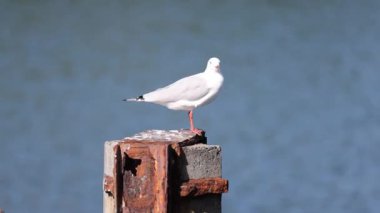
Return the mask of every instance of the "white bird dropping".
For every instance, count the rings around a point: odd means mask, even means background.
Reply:
[[[183,78],[167,86],[142,95],[136,98],[124,99],[124,101],[129,101],[148,102],[158,104],[166,107],[172,110],[179,110],[188,111],[191,131],[197,134],[202,134],[202,131],[194,127],[193,118],[193,110],[198,107],[209,103],[214,100],[219,91],[222,86],[224,79],[220,71],[220,60],[215,57],[208,59],[206,68],[204,72]]]

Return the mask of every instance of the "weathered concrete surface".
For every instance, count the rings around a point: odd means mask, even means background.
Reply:
[[[200,136],[189,130],[181,129],[183,130],[147,130],[136,134],[130,137],[128,137],[124,138],[128,140],[141,141],[162,142],[178,143],[182,144],[183,143],[190,140],[195,140],[196,143],[206,143],[206,138],[204,135]],[[186,145],[191,145],[189,144],[183,144]]]
[[[183,152],[179,159],[178,168],[180,172],[180,179],[183,181],[190,179],[210,178],[215,177],[221,177],[222,173],[221,160],[222,162],[221,155],[221,149],[219,145],[214,145],[196,144],[191,146],[182,147]]]

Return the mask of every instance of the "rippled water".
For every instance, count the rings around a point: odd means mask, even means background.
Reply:
[[[375,1],[217,1],[188,1],[176,2],[158,1],[154,3],[127,1],[18,1],[0,2],[0,141],[0,207],[7,212],[102,212],[102,175],[103,141],[118,139],[146,129],[176,129],[188,127],[186,112],[172,112],[156,105],[124,103],[120,100],[165,85],[181,77],[202,71],[208,58],[214,56],[220,57],[226,84],[216,102],[195,111],[195,125],[206,130],[210,143],[222,145],[223,152],[223,176],[230,180],[230,192],[223,196],[223,212],[362,212],[380,212],[380,171],[378,165],[380,161],[380,113],[380,89],[379,2]]]

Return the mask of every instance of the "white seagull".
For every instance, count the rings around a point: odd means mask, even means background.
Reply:
[[[209,103],[214,100],[222,85],[224,79],[220,71],[220,60],[215,57],[208,59],[207,67],[204,72],[183,78],[167,86],[139,96],[137,98],[125,99],[123,100],[127,101],[148,102],[158,104],[166,107],[172,110],[179,110],[188,111],[188,113],[190,124],[190,130],[199,135],[203,134],[201,130],[194,127],[193,118],[193,110],[198,107]]]

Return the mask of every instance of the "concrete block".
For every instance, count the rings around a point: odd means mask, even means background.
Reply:
[[[204,178],[221,177],[222,173],[222,166],[221,149],[219,145],[196,144],[191,146],[182,147],[183,152],[179,159],[178,168],[180,172],[180,179],[183,180]]]

